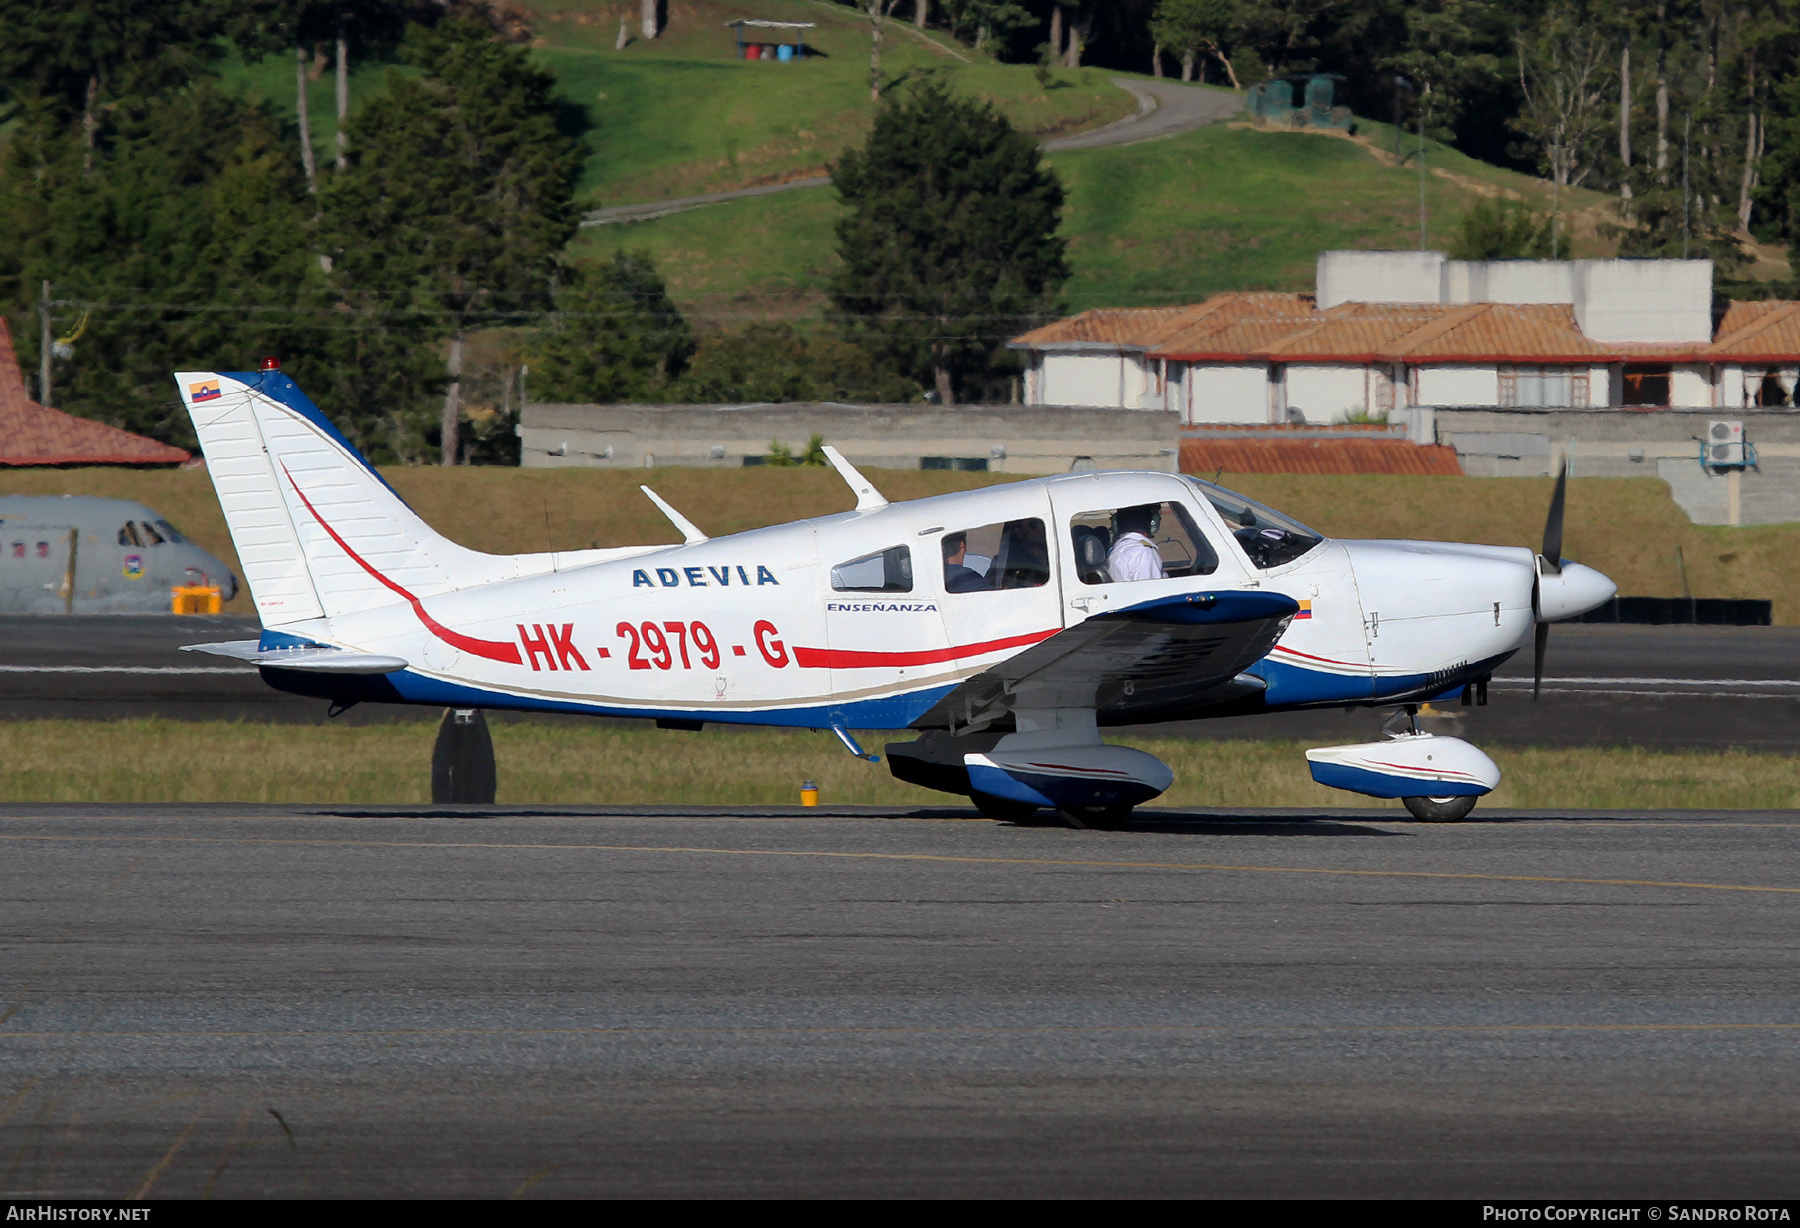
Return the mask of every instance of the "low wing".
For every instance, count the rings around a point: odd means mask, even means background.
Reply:
[[[241,660],[256,666],[325,673],[379,675],[405,670],[409,663],[403,659],[321,646],[263,649],[257,640],[244,640],[182,646],[182,651],[195,651]]]
[[[1192,594],[1157,600],[1092,617],[962,683],[913,724],[919,728],[958,728],[987,725],[1017,709],[1094,708],[1100,724],[1123,724],[1246,696],[1264,688],[1261,680],[1242,673],[1271,650],[1299,608],[1295,600],[1277,593],[1235,591]]]

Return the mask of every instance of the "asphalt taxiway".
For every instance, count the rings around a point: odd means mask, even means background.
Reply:
[[[1800,1172],[1800,812],[1477,813],[1482,821],[1435,827],[1352,814],[1147,811],[1135,830],[1097,833],[976,821],[969,811],[9,806],[0,813],[0,1186],[9,1196],[506,1195],[1399,1195],[1477,1197],[1793,1197]]]
[[[1542,699],[1533,703],[1530,652],[1515,657],[1497,672],[1486,708],[1450,706],[1427,718],[1434,728],[1486,745],[1639,744],[1660,747],[1739,747],[1800,752],[1800,628],[1649,627],[1624,625],[1559,625],[1552,630]],[[163,717],[319,723],[325,718],[326,702],[273,692],[250,667],[222,658],[178,651],[182,644],[256,637],[258,626],[253,618],[96,617],[66,618],[0,616],[0,719]],[[1160,726],[1154,732],[1237,738],[1292,738],[1339,744],[1373,737],[1388,712],[1376,709],[1335,710]],[[354,723],[438,718],[437,710],[372,704],[356,707],[339,719]]]

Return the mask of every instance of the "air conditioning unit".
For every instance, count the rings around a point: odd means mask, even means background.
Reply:
[[[1743,422],[1730,420],[1713,420],[1709,422],[1704,451],[1707,465],[1726,467],[1740,467],[1746,465],[1746,451]]]

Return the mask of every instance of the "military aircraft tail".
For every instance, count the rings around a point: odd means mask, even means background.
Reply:
[[[263,626],[273,628],[362,612],[516,575],[522,570],[517,559],[478,553],[453,543],[427,526],[290,378],[276,370],[243,373],[178,372],[175,379],[194,426]]]

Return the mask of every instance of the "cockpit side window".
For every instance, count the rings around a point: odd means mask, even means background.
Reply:
[[[139,523],[145,543],[152,546],[163,544],[164,538],[149,521]]]
[[[1038,518],[1024,518],[948,533],[940,539],[943,560],[945,592],[953,593],[1041,587],[1048,582],[1050,574],[1049,554],[1044,522]]]
[[[160,519],[154,522],[157,529],[161,531],[162,536],[171,543],[182,544],[186,539],[168,520]]]
[[[1322,536],[1266,506],[1210,483],[1189,477],[1184,479],[1200,491],[1211,503],[1253,564],[1261,570],[1278,567],[1302,557],[1322,542]]]
[[[850,592],[905,593],[913,590],[913,574],[910,549],[907,545],[899,545],[839,564],[831,570],[831,585],[834,591]]]
[[[1087,584],[1212,574],[1219,564],[1215,550],[1180,502],[1164,502],[1083,513],[1070,518],[1071,542],[1079,576]]]
[[[137,523],[128,521],[120,529],[118,535],[118,545],[140,547],[144,544],[140,536]]]

